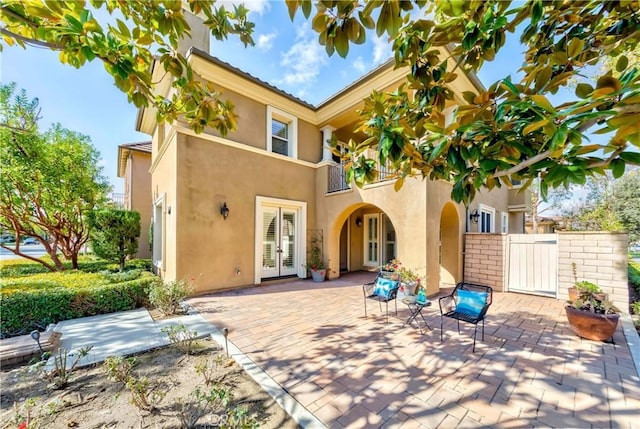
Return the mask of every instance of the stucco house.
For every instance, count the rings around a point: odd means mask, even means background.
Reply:
[[[149,228],[152,221],[151,186],[151,176],[149,172],[151,165],[151,141],[124,144],[118,145],[117,172],[118,177],[124,178],[124,209],[129,210],[134,210],[140,213],[141,221],[141,233],[138,242],[138,250],[135,257],[142,258],[151,258]]]
[[[525,193],[505,188],[481,192],[468,209],[450,199],[451,185],[445,182],[416,179],[406,181],[399,193],[394,190],[393,181],[387,179],[384,166],[379,166],[380,180],[361,189],[346,183],[343,168],[332,155],[326,143],[334,134],[339,142],[362,138],[352,131],[364,98],[373,90],[392,90],[406,77],[406,69],[394,70],[392,62],[385,63],[319,105],[314,106],[274,87],[208,54],[208,35],[192,26],[192,40],[184,48],[194,72],[203,79],[211,81],[224,97],[232,101],[238,116],[238,128],[224,137],[211,128],[198,135],[180,121],[158,125],[154,109],[144,107],[138,113],[136,129],[151,136],[151,188],[149,200],[153,207],[153,260],[159,274],[166,280],[196,278],[199,292],[235,288],[290,276],[307,277],[305,262],[311,237],[322,236],[323,252],[334,278],[344,272],[376,268],[392,258],[399,258],[405,266],[428,277],[428,294],[461,281],[463,273],[463,242],[465,232],[524,232]],[[477,76],[462,74],[457,80],[456,100],[462,100],[462,91],[482,88]],[[152,71],[154,81],[164,78],[159,66]],[[159,90],[169,92],[166,82]],[[222,207],[229,209],[224,217]]]

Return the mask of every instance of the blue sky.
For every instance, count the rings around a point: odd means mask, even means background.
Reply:
[[[299,13],[293,23],[289,19],[285,3],[280,1],[254,0],[245,3],[251,11],[250,18],[256,25],[254,35],[256,45],[245,49],[237,38],[231,37],[225,42],[212,41],[209,53],[312,104],[318,104],[392,56],[387,37],[379,38],[370,33],[365,44],[351,47],[346,60],[335,54],[330,58],[317,40],[317,35],[310,29],[310,24]],[[88,135],[101,154],[104,172],[114,187],[114,192],[123,192],[123,181],[117,177],[117,148],[119,144],[148,140],[149,136],[135,131],[136,109],[114,85],[112,78],[97,59],[79,69],[59,63],[57,53],[46,49],[10,47],[4,46],[0,59],[0,79],[2,83],[17,82],[17,88],[25,88],[29,97],[39,99],[42,112],[41,128],[45,129],[57,121],[67,128]],[[508,44],[493,63],[488,63],[479,75],[480,79],[487,84],[516,71],[519,67],[521,49],[516,39],[508,38]]]

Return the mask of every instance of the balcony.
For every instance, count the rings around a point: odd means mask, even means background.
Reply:
[[[328,188],[327,193],[333,193],[351,189],[346,177],[345,167],[345,163],[343,163],[330,165],[328,171]],[[377,183],[392,180],[396,177],[389,161],[387,161],[384,166],[378,161],[376,164],[376,170],[378,174],[376,180],[370,183]],[[367,157],[371,159],[377,159],[377,152],[373,150],[369,150],[367,153]]]
[[[344,162],[340,164],[333,164],[328,166],[328,184],[327,193],[331,193],[338,192],[350,189],[349,185],[346,178],[346,172],[344,166]]]

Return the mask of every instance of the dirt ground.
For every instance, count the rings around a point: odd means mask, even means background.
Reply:
[[[296,424],[272,398],[267,394],[231,359],[211,339],[199,340],[199,347],[193,355],[188,355],[172,346],[136,355],[132,373],[139,380],[144,376],[148,377],[153,394],[148,396],[161,398],[150,409],[141,410],[132,403],[131,393],[121,382],[113,381],[107,377],[104,365],[78,369],[72,373],[67,387],[62,390],[53,390],[48,386],[49,381],[38,375],[33,366],[24,366],[0,372],[0,428],[17,428],[29,417],[29,428],[177,428],[184,427],[180,422],[181,408],[193,412],[196,408],[193,393],[198,387],[201,393],[210,391],[215,384],[207,385],[200,369],[200,375],[196,369],[206,363],[208,377],[215,380],[232,393],[233,398],[229,408],[235,406],[246,407],[248,413],[238,419],[238,423],[250,423],[254,419],[255,427],[266,428],[297,428]],[[210,411],[197,421],[197,427],[215,427],[230,421],[223,407]],[[251,427],[241,425],[231,427]]]

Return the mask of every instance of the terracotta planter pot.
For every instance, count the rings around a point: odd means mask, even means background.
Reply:
[[[619,314],[608,314],[606,315],[582,311],[566,305],[565,309],[568,321],[571,328],[577,335],[583,338],[591,340],[602,341],[612,338],[617,326],[619,318]]]

